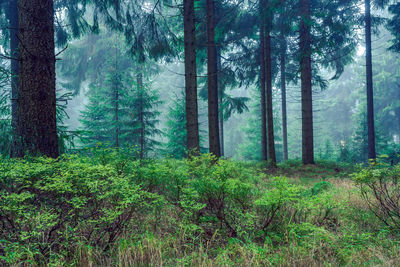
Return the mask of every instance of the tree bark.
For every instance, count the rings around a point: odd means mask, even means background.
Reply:
[[[18,50],[19,43],[18,36],[18,0],[10,0],[9,5],[9,11],[10,33],[10,54],[13,59],[11,59],[11,102],[12,112],[11,110],[12,121],[11,121],[13,133],[11,146],[10,151],[10,157],[16,156],[17,148],[16,146],[18,118],[18,105],[17,98],[18,100],[18,95],[19,77],[18,79],[19,71],[19,64],[18,60],[19,55]]]
[[[184,43],[185,65],[185,86],[186,108],[186,119],[187,141],[187,149],[189,153],[195,152],[197,155],[200,151],[199,131],[198,118],[197,86],[196,54],[195,39],[195,19],[194,0],[184,0]]]
[[[224,86],[220,79],[218,79],[218,87],[219,91],[218,95],[219,115],[219,122],[220,138],[221,152],[221,156],[224,156],[224,119],[223,100],[224,90]],[[220,49],[217,49],[217,60],[218,66],[217,70],[220,74],[222,70],[221,53]]]
[[[272,72],[271,49],[271,35],[270,35],[272,24],[272,12],[269,11],[265,20],[267,21],[265,31],[265,58],[266,80],[266,93],[267,115],[267,119],[268,141],[267,139],[268,147],[268,158],[270,162],[274,165],[276,164],[276,155],[275,150],[274,131],[273,114],[272,91]],[[269,10],[269,1],[267,0],[266,3],[266,7]]]
[[[259,46],[260,75],[259,73],[260,79],[261,109],[261,159],[264,161],[268,160],[267,143],[267,122],[266,99],[266,82],[265,49],[265,40],[264,36],[265,26],[264,5],[264,1],[260,0],[259,3]]]
[[[288,160],[288,153],[287,132],[287,117],[286,96],[286,45],[286,41],[284,36],[282,33],[281,37],[281,41],[280,62],[281,86],[282,109],[282,122],[283,144],[283,160]]]
[[[55,55],[54,32],[54,11],[53,0],[18,0],[19,34],[19,49],[20,53],[19,58],[20,66],[18,100],[18,120],[17,135],[18,135],[16,156],[22,157],[27,154],[35,156],[42,155],[55,158],[59,156],[56,116]]]
[[[209,152],[219,158],[221,155],[219,135],[219,121],[218,117],[219,113],[218,104],[218,86],[217,63],[217,51],[215,41],[215,15],[214,0],[206,0],[207,24],[207,59],[208,81],[208,113],[209,135]]]
[[[311,47],[311,30],[310,23],[311,17],[310,12],[310,0],[300,0],[300,57],[301,79],[301,92],[302,114],[302,158],[303,164],[314,164],[313,124],[312,90]]]
[[[376,159],[375,140],[374,117],[373,91],[373,84],[372,61],[372,57],[371,34],[371,27],[370,0],[365,0],[365,23],[366,57],[366,77],[367,89],[366,87],[367,95],[367,114],[368,136],[368,159]]]

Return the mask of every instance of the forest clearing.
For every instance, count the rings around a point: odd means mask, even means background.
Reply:
[[[0,266],[400,266],[400,0],[59,0],[0,0]]]

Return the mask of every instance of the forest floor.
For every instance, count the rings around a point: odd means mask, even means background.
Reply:
[[[384,167],[377,169],[359,168],[349,165],[321,161],[314,165],[302,166],[300,161],[292,160],[279,164],[277,168],[267,168],[263,165],[222,160],[215,164],[215,160],[208,155],[190,160],[177,160],[173,159],[138,161],[115,152],[107,151],[88,156],[70,155],[58,161],[48,159],[0,160],[0,265],[11,266],[29,265],[68,266],[400,266],[400,254],[399,217],[394,216],[399,200],[398,187],[393,181],[386,183],[380,179],[376,185],[384,184],[390,205],[395,206],[389,221],[382,212],[386,206],[381,206],[368,187],[376,175],[380,177],[400,176],[400,168]]]

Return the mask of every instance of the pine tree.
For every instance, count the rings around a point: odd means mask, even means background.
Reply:
[[[188,151],[197,150],[197,153],[200,149],[198,115],[197,90],[197,79],[196,56],[196,49],[195,45],[196,41],[195,36],[195,17],[194,0],[184,0],[183,8],[184,32],[184,42],[185,64],[185,84],[186,106],[186,118],[187,146]]]
[[[159,142],[155,140],[155,137],[161,135],[161,131],[157,129],[157,125],[159,122],[158,117],[160,113],[156,109],[160,103],[158,94],[153,90],[151,88],[149,84],[145,84],[143,80],[143,71],[141,67],[139,67],[137,72],[136,83],[133,87],[133,89],[128,95],[129,98],[127,108],[128,113],[124,123],[125,126],[124,131],[124,139],[126,144],[132,143],[138,146],[139,158],[142,159],[148,156],[149,152],[155,152],[155,150],[158,146]]]
[[[311,19],[310,0],[300,0],[300,41],[299,48],[300,46],[300,58],[301,80],[301,91],[302,113],[302,154],[303,164],[314,164],[314,148],[312,102],[312,89],[311,48],[311,29],[309,23]]]
[[[18,0],[18,6],[23,8],[18,9],[19,28],[25,31],[19,31],[19,64],[18,117],[16,155],[22,157],[27,154],[38,155],[43,155],[55,158],[59,156],[56,117],[55,67],[56,58],[55,54],[54,31],[54,8],[52,0]]]
[[[217,158],[221,156],[221,151],[219,135],[219,123],[218,92],[218,84],[217,51],[215,40],[215,13],[214,0],[206,0],[207,32],[207,76],[208,80],[207,84],[208,88],[208,114],[209,136],[209,152],[217,157]]]
[[[365,24],[366,62],[366,81],[367,103],[367,114],[368,136],[368,155],[369,159],[376,159],[375,140],[374,112],[373,95],[373,84],[372,61],[371,34],[371,5],[370,0],[365,0]]]
[[[165,134],[167,141],[165,144],[165,153],[175,158],[181,159],[185,156],[187,152],[186,145],[187,141],[186,140],[187,137],[186,132],[186,126],[185,105],[184,96],[180,97],[176,96],[168,110]]]
[[[396,3],[392,5],[389,8],[390,13],[394,15],[393,16],[389,21],[387,26],[390,31],[394,37],[393,39],[393,43],[391,47],[392,50],[400,53],[400,3]]]
[[[85,107],[85,110],[81,112],[81,117],[80,121],[83,127],[82,129],[83,133],[82,137],[82,141],[85,146],[94,147],[100,144],[104,144],[108,146],[112,146],[113,142],[114,134],[114,129],[115,125],[112,119],[112,108],[109,103],[113,101],[110,98],[110,89],[106,87],[101,87],[93,83],[89,86],[88,95],[88,103]]]
[[[259,0],[259,11],[260,15],[259,18],[260,23],[259,28],[259,45],[260,45],[259,49],[260,65],[260,78],[261,104],[261,150],[262,154],[261,158],[265,161],[268,160],[268,149],[267,130],[267,126],[266,93],[266,70],[265,51],[266,53],[265,44],[266,39],[265,36],[265,1]]]
[[[109,73],[107,73],[103,87],[98,84],[92,83],[88,91],[89,100],[84,111],[82,112],[81,121],[85,133],[82,140],[84,144],[94,147],[100,142],[112,147],[129,147],[134,146],[139,158],[145,158],[149,153],[155,149],[158,144],[154,137],[162,133],[156,127],[159,122],[157,118],[159,114],[155,109],[159,103],[158,96],[143,80],[143,74],[139,68],[136,68],[136,77],[132,77],[134,68],[128,69],[123,72],[120,68],[112,67]]]

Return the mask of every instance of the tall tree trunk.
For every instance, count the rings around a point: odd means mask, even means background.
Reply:
[[[223,104],[224,86],[220,79],[218,79],[218,87],[219,91],[218,95],[219,115],[219,122],[220,138],[221,152],[221,156],[224,156],[224,115]],[[218,68],[217,66],[218,73],[221,73],[222,69],[221,54],[221,50],[217,48],[217,58]]]
[[[59,157],[56,115],[55,64],[54,23],[54,11],[53,0],[18,0],[19,34],[19,53],[20,65],[18,99],[18,120],[17,135],[18,135],[16,156],[22,157],[27,153],[33,155],[43,155],[54,158]]]
[[[194,152],[196,154],[200,152],[199,130],[198,117],[197,87],[196,53],[195,40],[195,19],[194,0],[184,0],[184,43],[185,65],[185,86],[186,108],[186,119],[187,141],[187,148],[189,153]]]
[[[259,54],[260,68],[260,78],[261,108],[261,145],[262,151],[261,158],[264,162],[268,159],[267,144],[267,122],[266,99],[266,79],[265,44],[265,40],[264,36],[265,26],[265,15],[264,17],[265,11],[264,6],[265,2],[261,0],[259,2],[259,50],[260,56]]]
[[[266,79],[266,92],[267,116],[268,142],[267,140],[268,146],[268,154],[269,160],[272,164],[276,164],[276,155],[275,150],[274,131],[273,114],[272,91],[272,73],[271,50],[271,35],[270,35],[272,24],[272,14],[271,10],[269,6],[269,1],[267,0],[266,5],[269,11],[266,18],[267,24],[265,30],[265,57]]]
[[[139,104],[140,102],[139,107],[140,111],[139,111],[140,131],[140,159],[143,159],[145,155],[144,156],[145,144],[145,130],[143,101],[143,76],[141,68],[139,66],[137,78],[137,82],[139,90],[139,100],[140,98]]]
[[[12,117],[12,129],[13,131],[12,142],[10,150],[10,156],[12,157],[16,156],[17,149],[16,145],[16,140],[18,120],[18,105],[17,98],[18,100],[18,95],[19,77],[18,79],[19,71],[19,64],[18,60],[16,60],[19,56],[18,50],[19,42],[17,34],[18,34],[18,0],[10,0],[9,5],[9,10],[10,32],[10,54],[13,59],[11,59],[11,105],[12,109],[11,113]]]
[[[218,117],[219,113],[218,104],[218,86],[217,63],[217,51],[215,41],[215,15],[214,0],[206,0],[207,24],[207,58],[208,80],[208,113],[209,135],[209,152],[219,158],[221,155],[219,135],[219,121]]]
[[[282,109],[282,121],[283,143],[283,158],[284,160],[288,160],[288,153],[287,132],[287,117],[286,96],[286,45],[286,41],[285,37],[282,33],[281,36],[281,41],[280,62],[281,86]]]
[[[311,18],[310,12],[310,0],[300,0],[300,57],[301,79],[301,92],[302,114],[302,156],[303,164],[314,164],[313,124],[312,88],[311,47],[311,31],[309,22]]]
[[[372,58],[371,35],[371,27],[370,0],[365,0],[365,23],[366,57],[366,75],[367,89],[366,87],[367,93],[367,114],[368,136],[368,159],[376,159],[375,141],[374,118],[373,90],[373,83],[372,62]]]

